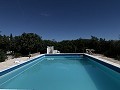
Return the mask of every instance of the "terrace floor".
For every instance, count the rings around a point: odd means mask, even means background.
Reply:
[[[93,56],[103,59],[116,63],[120,65],[120,61],[118,60],[113,59],[115,58],[110,58],[105,56],[101,54],[93,54]]]
[[[13,59],[9,58],[4,62],[0,62],[0,71],[11,67],[12,66],[19,64],[31,59],[36,58],[34,57],[41,54],[39,53],[34,53],[36,54],[31,54],[31,55],[30,59],[29,57],[23,57],[15,58]]]

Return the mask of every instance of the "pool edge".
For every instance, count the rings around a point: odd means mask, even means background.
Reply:
[[[95,61],[113,70],[119,73],[120,73],[120,65],[116,63],[109,61],[105,59],[102,59],[98,57],[84,53],[83,55],[89,57],[87,58],[91,58]]]
[[[33,58],[28,60],[16,65],[14,65],[8,68],[4,69],[0,71],[0,76],[4,75],[22,66],[26,65],[26,64],[31,62],[38,58],[45,56],[45,54],[42,54],[38,55]]]
[[[50,56],[54,55],[55,56],[60,55],[58,56],[63,55],[81,55],[86,56],[93,59],[95,61],[111,69],[120,73],[120,65],[110,61],[104,59],[98,58],[100,57],[95,57],[95,56],[84,53],[62,53],[58,54],[43,54],[35,56],[35,57],[24,62],[10,67],[6,69],[0,71],[0,76],[4,75],[18,68],[27,64],[28,63],[33,61],[38,58],[45,56]]]

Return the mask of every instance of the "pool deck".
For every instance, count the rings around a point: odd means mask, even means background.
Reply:
[[[11,59],[9,59],[4,62],[0,62],[0,71],[4,70],[11,67],[19,64],[30,60],[35,58],[39,56],[41,54],[36,54],[31,57],[32,58],[27,57],[23,57]],[[116,60],[115,60],[111,58],[106,57],[100,54],[95,54],[91,55],[84,53],[72,53],[73,54],[84,54],[91,57],[95,58],[99,60],[107,63],[117,67],[120,68],[120,61]],[[70,53],[68,53],[68,54],[72,54]],[[62,53],[65,54],[66,54],[66,53]]]
[[[38,53],[33,54],[30,58],[28,57],[21,57],[12,59],[8,59],[4,62],[0,62],[0,71],[4,70],[11,67],[22,63],[30,60],[35,58],[41,54]]]
[[[120,61],[116,60],[112,58],[106,57],[100,54],[96,54],[90,55],[85,53],[85,55],[89,56],[96,59],[104,62],[114,66],[120,68]]]
[[[93,54],[93,56],[103,59],[116,63],[120,65],[120,61],[118,60],[113,59],[115,58],[110,58],[100,54]]]

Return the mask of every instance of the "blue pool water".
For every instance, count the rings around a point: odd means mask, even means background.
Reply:
[[[44,90],[120,90],[120,73],[118,73],[98,63],[91,59],[86,57],[82,57],[79,55],[66,55],[62,56],[46,56],[42,58],[39,58],[28,64],[21,67],[20,68],[10,72],[9,73],[2,76],[0,76],[0,89],[25,89]]]

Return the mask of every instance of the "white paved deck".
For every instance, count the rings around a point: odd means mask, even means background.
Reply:
[[[39,56],[40,56],[40,54],[37,54],[33,55],[33,56],[29,58],[30,57],[23,57],[11,59],[9,59],[4,62],[0,62],[0,71],[2,71],[3,70],[11,67],[24,62],[35,58]],[[42,54],[41,53],[41,55],[42,55]]]
[[[114,59],[103,56],[99,55],[94,55],[84,54],[89,56],[95,58],[99,60],[107,63],[117,67],[120,68],[120,61],[114,60]]]

